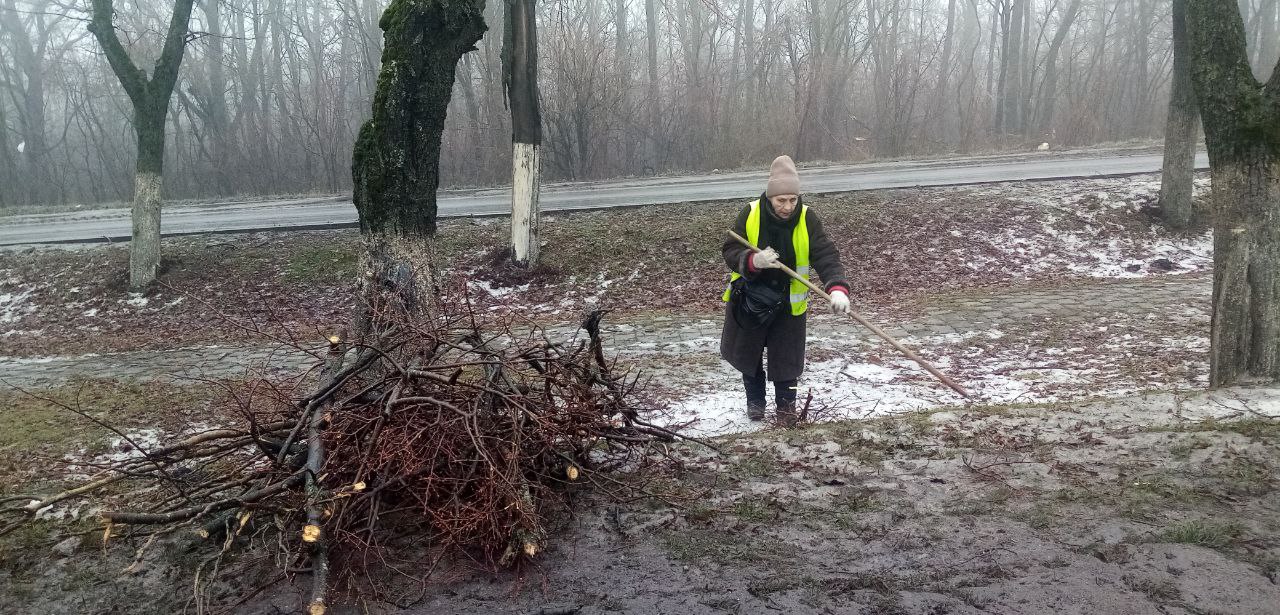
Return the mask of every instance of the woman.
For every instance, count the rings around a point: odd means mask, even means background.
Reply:
[[[734,232],[752,242],[760,251],[750,250],[731,237],[727,238],[721,251],[732,274],[730,284],[723,297],[727,304],[721,343],[721,356],[743,374],[748,417],[755,422],[765,417],[766,374],[763,358],[768,349],[767,380],[774,383],[777,421],[787,426],[796,422],[796,384],[803,370],[809,292],[805,285],[790,278],[780,267],[784,264],[808,279],[811,268],[815,268],[832,300],[831,307],[837,314],[850,312],[849,292],[837,248],[828,238],[816,213],[801,202],[799,178],[792,158],[784,155],[773,160],[765,193],[741,211],[733,226]]]

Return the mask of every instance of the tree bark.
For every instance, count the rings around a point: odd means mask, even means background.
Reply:
[[[393,0],[380,19],[385,41],[371,118],[362,125],[352,158],[353,196],[366,246],[360,297],[355,325],[358,339],[379,330],[383,315],[419,313],[429,307],[434,296],[431,262],[431,240],[436,228],[441,142],[458,62],[465,52],[473,51],[485,30],[483,0]]]
[[[1057,61],[1062,47],[1078,14],[1082,0],[1073,0],[1065,12],[1047,51],[1045,79],[1042,93],[1043,109],[1039,124],[1039,129],[1042,135],[1051,135],[1054,131],[1054,117],[1057,94],[1058,73],[1057,68]]]
[[[160,256],[160,219],[166,115],[186,46],[186,38],[193,0],[176,0],[162,51],[150,78],[135,65],[120,41],[114,26],[112,0],[92,0],[92,19],[88,27],[103,49],[108,61],[132,103],[137,147],[135,191],[132,210],[133,235],[130,246],[130,287],[138,291],[154,282],[159,268]]]
[[[1012,53],[1011,46],[1013,37],[1011,31],[1013,25],[1012,18],[1012,6],[1007,3],[1016,0],[1000,0],[1000,5],[993,5],[995,13],[999,20],[1000,44],[1000,59],[998,79],[996,84],[994,130],[1001,135],[1005,134],[1009,123],[1008,116],[1011,112],[1008,105],[1010,84],[1010,74],[1013,64],[1010,60]],[[994,29],[991,36],[995,36]]]
[[[660,147],[659,142],[660,111],[661,107],[658,73],[657,9],[655,0],[645,0],[646,14],[648,70],[648,115],[650,152],[649,159],[650,168],[656,170],[660,164],[659,151]]]
[[[512,235],[513,259],[521,266],[531,266],[537,263],[539,247],[538,243],[539,151],[542,140],[541,114],[537,81],[537,33],[534,0],[506,0],[507,6],[502,55],[504,90],[511,113],[513,148]]]
[[[953,54],[954,44],[957,0],[948,0],[947,17],[938,83],[934,98],[934,108],[933,113],[937,128],[937,138],[948,143],[953,142],[953,127],[948,115],[948,111],[951,107],[949,94],[950,88],[950,77],[953,71]]]
[[[1004,85],[1001,101],[1002,111],[1001,134],[1021,133],[1021,122],[1020,105],[1022,85],[1022,53],[1023,23],[1026,18],[1026,0],[1013,0],[1008,26],[1005,31],[1007,58],[1002,58],[1003,72],[1002,81]]]
[[[11,155],[11,145],[8,139],[8,132],[9,128],[4,105],[0,103],[0,207],[17,202],[13,191],[16,185],[16,168]]]
[[[1172,30],[1174,54],[1171,81],[1171,91],[1165,137],[1160,203],[1164,220],[1170,228],[1181,229],[1189,227],[1193,220],[1193,184],[1196,135],[1199,124],[1199,114],[1189,68],[1188,47],[1186,24],[1186,0],[1173,0],[1173,23]]]
[[[1265,87],[1253,77],[1247,52],[1244,23],[1236,4],[1214,0],[1187,0],[1187,28],[1189,35],[1190,69],[1202,117],[1210,160],[1213,185],[1215,256],[1213,309],[1211,323],[1210,382],[1213,387],[1248,381],[1275,381],[1280,375],[1280,228],[1275,221],[1280,218],[1280,78],[1275,71]]]
[[[619,77],[619,106],[622,114],[624,129],[622,136],[623,144],[623,152],[621,168],[626,169],[630,168],[635,156],[635,141],[630,136],[635,124],[630,120],[631,104],[631,89],[632,75],[629,50],[629,33],[627,0],[615,0],[615,27],[616,31],[615,52],[615,62]]]
[[[225,49],[220,7],[222,0],[203,0],[202,8],[206,19],[209,34],[207,38],[209,47],[206,61],[208,74],[207,111],[207,133],[212,143],[211,153],[216,193],[221,196],[236,194],[236,189],[231,164],[233,159],[230,139],[231,135],[227,104],[227,82],[224,66]]]

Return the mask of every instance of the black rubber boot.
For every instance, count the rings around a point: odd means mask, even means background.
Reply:
[[[794,427],[798,421],[798,417],[796,407],[794,401],[784,401],[778,403],[776,413],[777,423],[784,427]]]
[[[762,369],[756,376],[749,376],[744,374],[743,379],[747,401],[747,415],[750,420],[755,421],[763,420],[765,416],[766,400],[765,402],[766,379]]]
[[[797,380],[775,382],[775,400],[777,405],[776,416],[778,424],[787,427],[793,427],[798,421],[798,417],[796,405],[797,389]]]

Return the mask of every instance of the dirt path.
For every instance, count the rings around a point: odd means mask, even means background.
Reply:
[[[1116,313],[1154,314],[1199,322],[1207,318],[1211,278],[1203,274],[1112,280],[1084,281],[1061,287],[1003,289],[989,292],[975,291],[938,296],[922,304],[884,312],[904,314],[897,320],[879,320],[879,324],[893,336],[916,339],[1028,327],[1077,327],[1102,321]],[[311,354],[276,344],[265,345],[202,346],[164,350],[32,358],[0,356],[0,379],[10,385],[25,387],[54,386],[76,378],[99,378],[133,380],[237,377],[249,372],[289,374],[314,362]],[[720,315],[682,318],[666,316],[606,320],[606,339],[623,358],[650,357],[655,353],[684,354],[718,340],[722,319]],[[872,334],[850,322],[817,312],[810,322],[811,350],[846,344],[848,339],[873,340]],[[577,332],[571,326],[558,326],[547,331],[554,338],[569,338]],[[319,345],[310,350],[324,352]]]

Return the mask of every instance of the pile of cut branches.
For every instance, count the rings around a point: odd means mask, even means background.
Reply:
[[[240,424],[195,434],[147,451],[135,443],[135,456],[109,465],[86,483],[51,496],[16,496],[0,501],[0,514],[10,517],[0,534],[41,512],[75,499],[92,498],[107,509],[100,513],[108,535],[146,537],[144,549],[159,536],[190,528],[227,552],[233,545],[257,539],[275,549],[273,557],[284,570],[312,573],[311,612],[323,612],[331,560],[336,576],[384,559],[386,545],[406,536],[428,537],[433,560],[463,557],[489,569],[511,566],[538,554],[546,541],[550,516],[570,511],[576,484],[592,483],[615,495],[624,484],[609,472],[660,462],[667,443],[681,436],[643,418],[635,378],[606,359],[600,334],[601,312],[594,312],[572,342],[554,343],[538,328],[517,333],[509,322],[485,328],[468,313],[430,320],[433,324],[392,323],[367,344],[346,344],[334,337],[312,374],[289,385],[258,379],[232,396]]]

